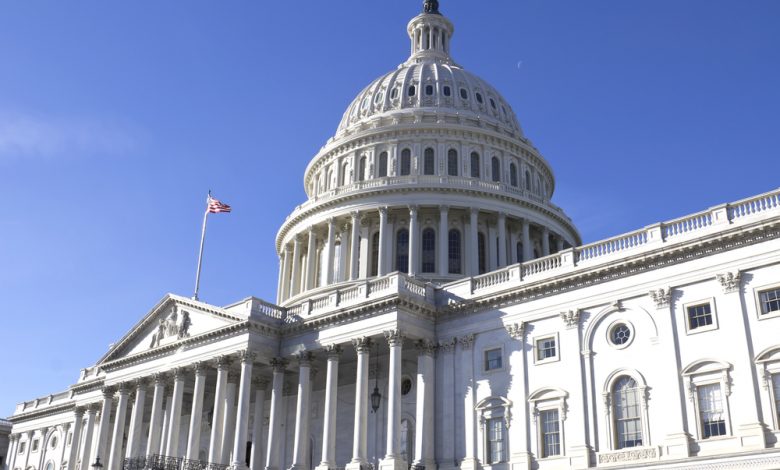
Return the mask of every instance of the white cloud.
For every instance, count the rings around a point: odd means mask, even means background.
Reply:
[[[137,132],[109,121],[75,117],[53,117],[7,113],[0,112],[0,161],[14,159],[80,157],[95,155],[117,155],[126,154],[137,145]]]

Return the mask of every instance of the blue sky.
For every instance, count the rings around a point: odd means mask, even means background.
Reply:
[[[252,295],[274,300],[278,266],[273,239],[283,218],[304,199],[302,178],[304,167],[334,131],[349,101],[375,77],[394,68],[408,56],[407,21],[420,10],[421,0],[387,1],[216,2],[194,0],[172,2],[4,2],[0,7],[0,181],[6,200],[0,219],[0,336],[2,343],[0,417],[11,413],[16,403],[65,389],[83,368],[91,365],[168,291],[191,296],[205,193],[209,189],[235,208],[233,213],[210,218],[200,297],[221,305]],[[513,106],[525,131],[552,165],[558,181],[554,201],[572,216],[586,243],[778,187],[780,166],[777,145],[780,103],[780,3],[775,0],[727,1],[706,0],[490,1],[441,0],[441,9],[457,26],[452,46],[456,61],[494,85]]]

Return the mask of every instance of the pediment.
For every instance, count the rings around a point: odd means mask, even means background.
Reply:
[[[103,358],[98,361],[98,365],[125,357],[131,356],[169,345],[241,322],[245,320],[234,313],[229,313],[222,308],[174,295],[168,294],[137,324],[119,341],[112,346]]]

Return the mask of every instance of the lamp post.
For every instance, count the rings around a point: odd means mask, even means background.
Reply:
[[[103,468],[103,466],[100,462],[100,460],[99,455],[91,466],[94,470],[99,470]]]
[[[378,348],[375,348],[375,367],[374,371],[375,375],[375,386],[373,391],[370,396],[371,403],[372,413],[376,413],[380,405],[381,401],[381,394],[378,388],[378,370],[377,366],[378,358],[376,357]]]

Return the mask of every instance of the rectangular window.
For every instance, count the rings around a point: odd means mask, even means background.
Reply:
[[[503,418],[491,418],[486,421],[487,433],[487,463],[490,464],[504,462],[505,460],[504,433],[505,434]]]
[[[18,454],[22,454],[25,452],[27,444],[27,442],[22,442],[19,444],[18,453]]]
[[[775,409],[777,417],[778,428],[780,428],[780,372],[772,375],[773,390],[775,406]]]
[[[560,455],[560,430],[559,413],[557,409],[551,410],[542,411],[539,416],[541,428],[542,450],[542,457],[547,457]]]
[[[771,289],[759,292],[759,299],[761,311],[762,315],[780,311],[780,288]]]
[[[32,441],[31,452],[35,452],[38,451],[39,445],[39,439],[35,439]]]
[[[537,340],[536,344],[537,354],[537,360],[541,361],[544,360],[556,357],[557,356],[556,339],[555,337],[548,337]]]
[[[484,353],[485,358],[485,362],[484,367],[485,371],[488,371],[502,368],[502,352],[500,348],[488,350]]]
[[[702,439],[705,439],[726,434],[726,428],[720,384],[699,385],[697,388],[699,411],[702,433]]]
[[[704,304],[693,305],[687,307],[687,311],[689,326],[689,330],[693,330],[697,328],[712,325],[713,321],[711,306],[708,302]]]

